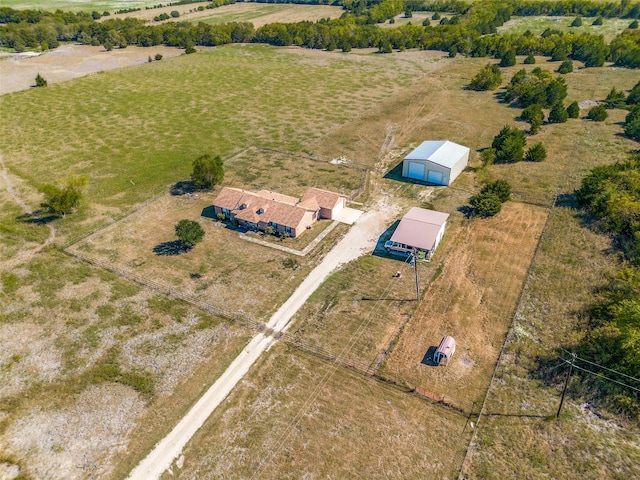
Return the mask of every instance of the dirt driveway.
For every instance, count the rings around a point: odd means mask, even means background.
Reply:
[[[35,77],[39,73],[46,79],[49,84],[56,83],[108,70],[141,64],[147,62],[149,56],[153,57],[157,54],[161,54],[165,58],[173,57],[183,54],[184,50],[172,47],[160,46],[145,48],[132,46],[122,49],[115,49],[109,52],[101,46],[95,46],[68,44],[39,55],[29,52],[18,54],[7,54],[0,57],[0,95],[27,89],[35,85]]]

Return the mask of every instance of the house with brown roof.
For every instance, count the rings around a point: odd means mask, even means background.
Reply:
[[[315,188],[309,188],[301,201],[297,198],[266,190],[252,192],[230,187],[224,187],[214,201],[213,205],[216,215],[221,215],[228,219],[237,221],[239,225],[252,230],[265,230],[270,226],[275,231],[295,237],[311,227],[314,222],[321,218],[332,219],[335,214],[346,205],[346,196]]]

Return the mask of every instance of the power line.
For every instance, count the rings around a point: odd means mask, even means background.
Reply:
[[[640,379],[623,373],[588,360],[582,358],[576,355],[577,359],[584,362],[604,369],[617,374],[635,381],[640,382]],[[565,352],[573,355],[572,353],[567,350],[563,348],[560,349]]]
[[[340,365],[340,359],[345,357],[349,353],[364,330],[371,320],[372,316],[379,308],[381,300],[386,297],[394,284],[395,279],[392,279],[376,301],[376,306],[360,324],[340,353],[335,358],[328,370],[309,396],[291,422],[280,436],[275,445],[270,451],[266,458],[261,461],[251,478],[255,478],[272,460],[275,455],[279,452],[292,429],[296,427],[300,422],[304,413],[316,399],[324,385],[332,378]],[[407,264],[410,258],[410,256],[403,262]]]
[[[640,388],[637,388],[623,383],[605,376],[599,373],[594,372],[590,370],[580,367],[576,365],[573,365],[574,368],[578,369],[599,377],[606,380],[613,382],[622,386],[630,389],[640,393]]]

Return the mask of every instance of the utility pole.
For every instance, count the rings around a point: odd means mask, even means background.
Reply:
[[[572,357],[570,365],[569,370],[566,377],[562,394],[558,410],[556,416],[556,418],[558,418],[561,412],[569,380],[572,373],[573,366],[576,358],[576,354],[572,352]]]
[[[412,260],[411,262],[414,268],[415,281],[416,293],[416,302],[420,301],[419,300],[419,284],[417,266],[417,259],[416,250],[414,247],[412,250]]]

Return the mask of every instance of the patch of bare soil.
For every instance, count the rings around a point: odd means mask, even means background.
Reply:
[[[158,46],[147,48],[131,46],[126,48],[107,51],[101,46],[95,46],[68,44],[36,56],[26,56],[18,54],[6,56],[0,59],[0,95],[27,89],[35,86],[35,78],[38,73],[46,79],[49,84],[57,83],[103,71],[126,67],[141,64],[147,62],[149,56],[153,57],[157,54],[161,54],[165,59],[183,54],[184,50],[172,47]]]
[[[467,410],[471,407],[471,402],[479,400],[485,392],[517,303],[524,280],[547,216],[547,211],[539,207],[511,202],[504,205],[502,212],[492,219],[474,219],[460,238],[458,244],[447,257],[441,276],[430,286],[418,310],[407,325],[386,366],[387,372],[399,375],[414,385],[418,391],[439,399],[445,399]],[[455,354],[448,366],[435,367],[428,364],[427,352],[433,350],[445,335],[452,335],[457,343]]]

